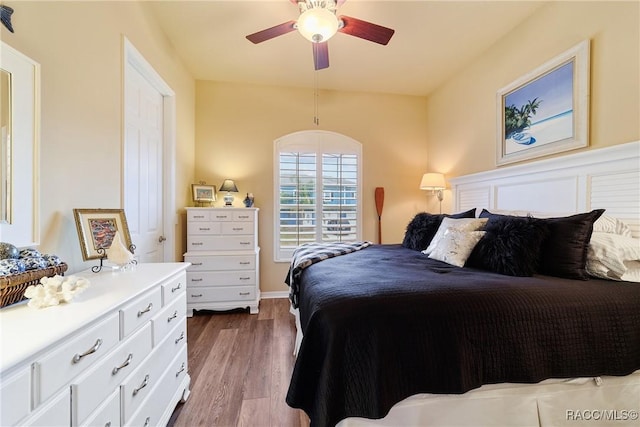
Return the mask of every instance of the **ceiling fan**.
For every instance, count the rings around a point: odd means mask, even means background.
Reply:
[[[380,44],[387,45],[395,30],[344,15],[336,16],[337,7],[343,4],[347,0],[289,0],[298,6],[300,14],[297,20],[292,20],[246,36],[247,39],[255,44],[263,42],[284,34],[297,30],[307,39],[312,42],[315,70],[329,68],[328,47],[327,40],[338,32],[364,39]]]

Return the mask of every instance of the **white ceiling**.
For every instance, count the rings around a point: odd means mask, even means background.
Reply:
[[[538,8],[544,5],[545,1],[453,1],[349,0],[340,7],[337,14],[350,16],[395,29],[395,33],[388,45],[384,46],[340,33],[329,40],[330,68],[316,72],[320,89],[390,93],[425,96],[517,26]],[[315,79],[311,44],[297,32],[292,32],[256,45],[246,40],[245,35],[297,18],[298,8],[288,0],[234,1],[200,1],[164,0],[144,3],[152,12],[195,79],[313,88]]]

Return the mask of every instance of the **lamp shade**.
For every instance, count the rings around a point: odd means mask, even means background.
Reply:
[[[336,34],[339,26],[338,19],[334,13],[327,9],[321,8],[311,8],[302,13],[297,20],[297,28],[301,35],[310,41],[316,43],[324,42]]]
[[[225,179],[221,186],[220,187],[219,191],[234,192],[238,192],[238,189],[235,183],[232,179]]]
[[[420,190],[441,190],[446,188],[445,182],[444,175],[440,173],[425,173],[422,178],[420,185]]]

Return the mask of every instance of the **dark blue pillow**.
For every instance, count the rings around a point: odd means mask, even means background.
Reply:
[[[484,228],[485,234],[473,250],[465,265],[471,267],[492,271],[501,274],[513,276],[532,276],[537,270],[539,262],[541,245],[548,234],[547,224],[542,220],[530,217],[522,217],[492,214],[484,210],[479,217],[489,219]]]
[[[402,246],[411,249],[421,251],[427,248],[437,231],[443,219],[447,217],[458,219],[461,218],[474,218],[476,209],[474,208],[467,211],[455,214],[430,214],[425,212],[419,213],[413,218],[407,226]]]

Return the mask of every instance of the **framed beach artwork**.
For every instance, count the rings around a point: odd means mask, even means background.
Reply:
[[[130,235],[124,211],[123,209],[74,209],[74,216],[82,252],[83,260],[99,259],[104,256],[103,250],[108,249],[111,245],[116,232],[119,231],[124,244],[129,248],[132,244]]]
[[[498,135],[497,148],[497,164],[502,165],[549,155],[588,146],[589,86],[589,41],[585,40],[531,72],[498,91],[497,98]]]

